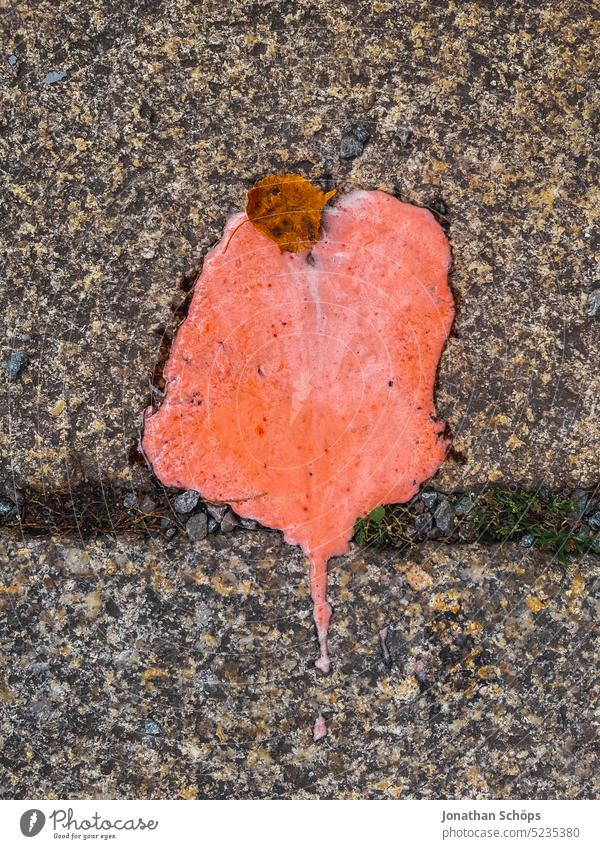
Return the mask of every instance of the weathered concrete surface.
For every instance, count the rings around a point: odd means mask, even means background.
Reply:
[[[212,538],[194,547],[185,541],[149,543],[145,550],[129,541],[89,543],[4,540],[0,545],[2,674],[0,684],[1,734],[0,786],[2,797],[215,798],[268,797],[455,798],[595,798],[598,794],[598,691],[594,686],[597,651],[598,566],[584,561],[569,570],[520,548],[429,547],[402,563],[394,553],[355,550],[333,564],[331,598],[335,611],[331,632],[333,675],[322,678],[312,665],[316,647],[308,600],[307,571],[299,550],[285,545],[278,534],[264,531]],[[321,744],[312,743],[311,730],[318,707],[328,719],[329,735]],[[385,666],[377,632],[387,625],[390,665]]]
[[[69,1],[2,5],[0,156],[2,160],[2,361],[13,351],[24,351],[31,361],[18,378],[2,382],[0,441],[2,476],[49,487],[81,476],[129,478],[128,456],[163,334],[175,324],[170,309],[199,271],[205,250],[219,237],[226,215],[242,206],[247,187],[261,174],[293,169],[326,186],[384,188],[420,205],[443,202],[454,254],[453,286],[460,302],[456,330],[443,359],[438,397],[441,415],[451,424],[466,464],[446,463],[436,481],[442,488],[511,480],[550,485],[595,483],[598,477],[600,436],[594,406],[598,391],[599,324],[587,315],[587,299],[594,286],[593,231],[598,209],[590,104],[593,75],[593,6],[582,2],[509,3],[403,2],[309,4],[141,2],[134,5]],[[339,159],[340,136],[354,123],[368,127],[372,136],[359,159]]]

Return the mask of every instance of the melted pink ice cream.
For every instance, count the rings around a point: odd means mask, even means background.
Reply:
[[[207,254],[187,318],[178,331],[165,371],[166,397],[158,413],[147,416],[143,446],[158,478],[166,485],[199,491],[206,500],[231,503],[237,513],[283,531],[286,541],[300,545],[310,560],[310,583],[320,655],[315,664],[326,673],[330,666],[326,636],[332,609],[326,599],[328,558],[346,552],[356,519],[382,503],[406,502],[439,467],[447,448],[443,424],[435,419],[433,392],[438,361],[453,320],[453,301],[447,280],[451,252],[442,229],[427,210],[403,203],[383,192],[352,191],[324,210],[321,237],[309,252],[290,254],[256,230],[242,213],[229,218],[221,241]]]

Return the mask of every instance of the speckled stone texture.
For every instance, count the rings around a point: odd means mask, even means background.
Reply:
[[[355,3],[138,2],[133,5],[75,0],[2,4],[0,156],[2,160],[2,360],[22,350],[30,360],[18,377],[1,382],[1,476],[48,487],[87,476],[129,481],[128,453],[149,395],[148,383],[165,333],[173,333],[173,310],[197,275],[207,248],[218,239],[227,215],[241,207],[251,182],[267,173],[295,170],[329,188],[385,188],[407,201],[436,207],[447,225],[454,256],[453,284],[459,308],[455,331],[443,357],[438,396],[440,415],[453,426],[456,450],[466,463],[445,463],[436,482],[446,488],[515,480],[554,487],[597,482],[600,446],[597,415],[599,326],[592,309],[595,271],[593,229],[599,210],[592,139],[593,5],[585,2],[393,2]],[[352,126],[368,130],[370,137],[357,159],[340,158],[340,141]],[[359,152],[366,134],[357,131],[350,155]]]
[[[92,543],[4,540],[0,546],[2,674],[0,684],[1,735],[0,786],[3,797],[180,798],[449,798],[596,798],[598,794],[598,691],[594,687],[597,650],[597,565],[584,561],[568,569],[520,548],[428,547],[401,561],[394,552],[358,550],[331,564],[333,674],[323,678],[312,665],[316,647],[308,600],[307,569],[299,550],[285,545],[277,532],[236,532],[228,537],[213,537],[193,547],[185,542],[149,542],[145,549],[128,541]],[[311,728],[319,708],[329,722],[329,737],[316,745]],[[387,626],[386,664],[378,631]]]
[[[166,353],[179,307],[229,214],[243,207],[246,189],[262,174],[295,170],[326,188],[381,188],[437,211],[448,230],[454,258],[452,283],[459,307],[454,333],[443,355],[437,396],[439,414],[455,431],[455,452],[435,479],[445,489],[511,482],[557,488],[593,485],[598,478],[600,444],[597,411],[599,344],[594,230],[598,213],[596,149],[592,143],[593,5],[580,0],[529,2],[242,3],[61,1],[0,4],[0,181],[0,301],[0,482],[46,488],[91,478],[147,486],[146,470],[129,464],[152,374]],[[333,675],[323,680],[312,665],[316,649],[302,555],[265,531],[211,537],[194,547],[186,540],[24,541],[5,532],[0,539],[0,790],[2,797],[225,798],[249,797],[560,798],[597,797],[597,563],[583,560],[568,568],[519,548],[425,547],[409,560],[395,553],[354,552],[331,569]],[[329,721],[329,737],[314,745],[310,731],[319,708]],[[388,626],[386,667],[378,631]]]

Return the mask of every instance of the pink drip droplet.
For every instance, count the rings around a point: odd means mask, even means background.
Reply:
[[[317,742],[323,739],[327,736],[328,731],[326,722],[324,718],[320,712],[315,721],[313,729],[313,740]]]
[[[310,579],[311,595],[313,603],[313,616],[320,650],[320,654],[314,665],[325,674],[329,673],[331,665],[328,650],[328,630],[332,612],[331,606],[327,600],[327,561],[317,555],[311,555],[310,560]]]

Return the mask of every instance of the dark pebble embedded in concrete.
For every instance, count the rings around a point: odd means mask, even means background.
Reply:
[[[408,144],[412,137],[412,132],[409,127],[404,126],[397,129],[395,137],[400,144],[404,146]]]
[[[14,380],[18,377],[28,363],[28,358],[24,351],[14,351],[9,356],[6,362],[5,367],[9,379]]]
[[[358,157],[363,153],[364,147],[370,137],[370,132],[364,127],[360,126],[356,126],[342,136],[340,143],[339,155],[341,159],[345,159],[350,160]]]
[[[587,306],[587,312],[588,316],[592,318],[596,318],[600,316],[600,289],[597,289],[589,293],[588,297]]]
[[[62,80],[66,77],[66,71],[52,71],[47,74],[42,81],[46,85],[52,84],[58,82]]]

